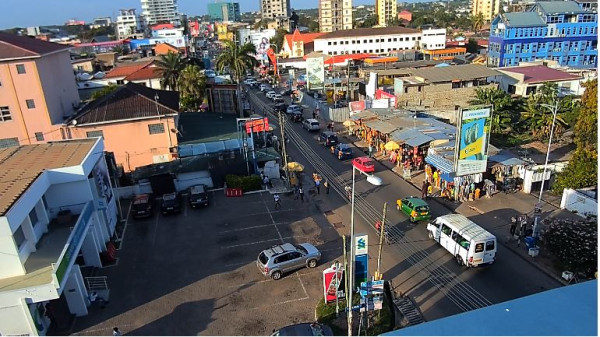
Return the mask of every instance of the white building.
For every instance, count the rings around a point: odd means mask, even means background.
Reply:
[[[183,33],[184,28],[182,27],[180,28],[164,29],[160,29],[152,30],[151,34],[153,38],[182,38],[184,34]]]
[[[442,28],[430,28],[422,30],[421,35],[421,42],[420,46],[422,49],[431,50],[444,49],[446,46],[446,29]]]
[[[142,15],[143,15],[145,21],[148,26],[154,24],[167,22],[172,23],[178,23],[180,18],[177,12],[177,0],[141,0]]]
[[[343,30],[352,29],[353,23],[352,0],[321,0],[319,3],[319,24],[320,32],[331,32],[339,30]]]
[[[88,315],[88,292],[82,272],[83,267],[102,267],[101,253],[107,251],[107,244],[114,232],[117,220],[116,198],[111,186],[104,154],[104,144],[102,138],[85,139],[5,148],[0,150],[0,243],[2,250],[0,257],[0,331],[2,335],[45,335],[51,323],[45,312],[48,308],[66,307],[69,312],[77,316]],[[105,288],[102,295],[107,297],[109,291]]]
[[[143,31],[142,25],[141,21],[136,14],[135,9],[120,9],[116,21],[116,29],[117,39],[123,39],[135,36],[136,33]]]
[[[499,85],[500,89],[512,95],[516,95],[526,97],[536,93],[545,83],[556,83],[559,90],[559,96],[572,95],[582,95],[585,90],[583,85],[584,77],[578,74],[574,74],[557,69],[550,68],[544,65],[536,64],[528,64],[521,66],[500,68],[496,69],[504,75],[500,78]]]

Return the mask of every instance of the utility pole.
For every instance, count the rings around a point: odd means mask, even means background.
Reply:
[[[385,202],[383,208],[383,212],[381,224],[380,229],[380,235],[379,242],[378,255],[377,264],[376,279],[378,280],[382,279],[382,276],[380,271],[381,259],[382,250],[384,238],[385,230],[385,223],[387,206],[387,202]]]
[[[285,121],[281,112],[282,111],[278,111],[278,117],[281,134],[282,154],[284,161],[284,163],[287,181],[287,186],[289,189],[290,185],[290,178],[288,164],[286,148],[285,132],[284,130],[285,126]]]

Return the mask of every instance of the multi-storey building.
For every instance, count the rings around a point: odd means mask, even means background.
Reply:
[[[179,23],[180,18],[177,12],[177,0],[141,0],[142,14],[147,25],[151,25],[159,23]]]
[[[480,13],[485,21],[491,21],[493,17],[499,13],[501,0],[471,0],[471,12],[472,16],[478,16]]]
[[[267,19],[281,17],[290,17],[291,13],[290,0],[260,0],[260,8],[262,19]]]
[[[375,0],[375,13],[378,17],[378,25],[384,27],[388,26],[391,21],[397,18],[397,0]]]
[[[11,146],[34,144],[52,140],[60,140],[65,139],[60,130],[60,126],[66,117],[72,114],[79,103],[79,95],[71,63],[68,45],[62,45],[0,32],[0,90],[0,148]]]
[[[528,12],[500,14],[493,19],[491,24],[488,53],[488,65],[497,67],[516,66],[521,62],[541,60],[548,60],[555,61],[558,65],[575,68],[596,68],[598,52],[597,48],[598,16],[596,11],[583,9],[574,1],[539,1]]]
[[[134,37],[143,31],[142,23],[140,19],[136,14],[136,9],[120,9],[116,21],[116,31],[117,39],[124,39],[130,37]]]
[[[241,16],[240,11],[239,2],[218,2],[216,3],[210,3],[207,5],[208,9],[208,15],[212,21],[234,21],[232,22],[240,21]]]
[[[352,29],[353,25],[352,14],[352,0],[320,0],[319,5],[319,26],[321,32],[331,32],[339,30],[343,30]]]

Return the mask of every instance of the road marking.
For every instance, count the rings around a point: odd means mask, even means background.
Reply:
[[[278,306],[279,305],[286,304],[294,302],[306,300],[310,298],[309,296],[301,298],[288,300],[286,301],[276,303],[269,305],[250,308],[250,310],[262,309],[270,307]]]
[[[218,234],[223,234],[233,232],[242,231],[246,230],[273,226],[273,224],[268,224],[266,225],[261,225],[245,227],[236,229],[226,230],[218,232]],[[275,225],[284,225],[289,223],[287,222],[282,222],[278,223],[275,223]]]
[[[276,229],[278,235],[282,243],[284,243],[283,237],[282,236],[275,222],[271,212],[267,205],[266,200],[262,197],[262,193],[261,196],[261,198],[268,212],[272,222],[272,226]]]
[[[277,241],[287,239],[292,239],[295,237],[283,237],[276,239],[272,239],[259,241],[241,244],[226,246],[221,247],[224,248],[234,248],[239,247],[252,245],[261,244],[269,242]]]
[[[124,245],[124,239],[127,228],[128,224],[129,225],[128,221],[132,206],[132,203],[130,203],[129,206],[129,208],[127,212],[127,216],[124,221],[126,221],[125,222],[122,234],[121,232],[121,236],[119,239],[120,241],[119,250],[123,249]],[[120,200],[116,201],[119,202],[120,202]]]
[[[305,296],[307,298],[309,298],[309,296],[305,287],[300,277],[300,274],[299,273],[295,273],[297,274],[297,277],[301,285],[303,290],[304,290]]]

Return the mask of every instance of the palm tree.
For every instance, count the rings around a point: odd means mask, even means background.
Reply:
[[[177,91],[177,81],[181,72],[185,65],[180,55],[172,52],[167,53],[169,54],[161,55],[160,59],[155,62],[156,66],[155,72],[160,72],[162,75],[161,84],[161,88],[164,89],[168,88],[173,91]]]
[[[523,114],[524,120],[526,126],[535,138],[541,140],[549,137],[553,118],[553,112],[545,106],[540,104],[553,105],[558,101],[558,108],[555,126],[555,134],[559,135],[566,130],[568,124],[564,119],[564,112],[572,108],[574,103],[570,100],[560,99],[558,96],[558,87],[556,83],[547,82],[542,85],[537,92],[529,96],[526,102],[525,109]]]
[[[500,89],[494,88],[486,88],[482,89],[478,88],[475,91],[476,98],[469,103],[480,105],[493,105],[492,121],[491,128],[491,133],[496,134],[503,133],[510,130],[515,130],[514,126],[519,118],[519,112],[522,111],[522,101],[519,99],[514,99],[509,95]]]
[[[256,49],[253,44],[249,43],[239,46],[233,41],[225,41],[225,45],[220,54],[217,58],[215,63],[218,71],[223,72],[225,68],[229,69],[233,79],[239,84],[242,78],[247,71],[258,65],[258,62],[255,57]]]
[[[199,66],[195,65],[190,65],[188,64],[181,72],[177,82],[180,94],[180,100],[182,107],[186,110],[190,110],[197,111],[199,108],[202,102],[206,85],[206,77],[202,74]]]
[[[471,16],[470,20],[471,22],[471,27],[473,31],[477,34],[485,22],[485,20],[482,13],[479,13],[475,16]]]

